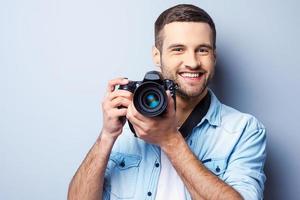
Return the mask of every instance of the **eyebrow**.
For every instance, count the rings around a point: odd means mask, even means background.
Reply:
[[[176,44],[171,44],[170,47],[169,45],[167,49],[169,50],[170,49],[181,47],[185,47],[185,45],[178,43],[174,43]],[[204,43],[199,45],[198,44],[197,49],[201,47],[205,47],[211,49],[213,49],[211,45],[206,43]]]
[[[205,43],[200,45],[196,48],[203,47],[205,47],[210,49],[214,49],[213,48],[210,44],[208,44]]]
[[[167,50],[180,47],[184,47],[184,45],[182,44],[178,44],[174,43],[176,44],[171,44],[170,47],[169,45],[167,49],[169,49]]]

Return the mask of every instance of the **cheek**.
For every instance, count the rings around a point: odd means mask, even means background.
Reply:
[[[170,71],[168,72],[172,71],[173,72],[179,69],[182,63],[181,59],[177,56],[170,56],[168,57],[163,57],[162,61],[161,62],[164,69],[165,67],[165,71]]]
[[[203,61],[202,62],[202,66],[205,70],[209,72],[213,72],[215,68],[215,63],[214,59],[208,59]]]

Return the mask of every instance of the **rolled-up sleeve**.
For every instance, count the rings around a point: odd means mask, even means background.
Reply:
[[[245,128],[245,129],[228,160],[228,166],[226,172],[224,173],[223,180],[235,189],[242,195],[245,200],[252,200],[263,199],[264,184],[266,177],[263,170],[266,157],[266,132],[264,127],[261,124],[259,127],[253,130],[252,128]]]

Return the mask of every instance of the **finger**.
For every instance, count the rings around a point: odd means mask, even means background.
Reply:
[[[108,82],[107,91],[107,93],[110,93],[114,91],[115,90],[115,86],[117,85],[121,85],[128,84],[129,80],[128,79],[119,77],[120,78],[113,79]]]
[[[116,90],[112,92],[108,95],[108,100],[110,100],[110,101],[118,97],[124,97],[128,99],[132,99],[133,94],[130,92],[126,90]]]
[[[136,109],[132,101],[131,104],[127,107],[129,108],[132,115],[136,118],[141,121],[146,121],[146,117],[143,115],[138,111]]]
[[[132,119],[128,119],[128,118],[126,115],[127,120],[131,123],[134,129],[137,136],[140,137],[141,133],[145,132],[143,130],[143,126],[139,125],[141,124],[136,122]]]
[[[127,115],[127,108],[118,108],[113,110],[112,111],[112,115],[115,117],[122,117]]]
[[[118,97],[114,99],[110,102],[110,106],[114,108],[122,107],[126,107],[126,108],[131,104],[131,100],[128,99],[124,97]]]
[[[116,108],[109,110],[109,112],[105,112],[105,115],[104,115],[106,119],[115,119],[119,117],[126,116],[127,114],[127,108]]]
[[[120,97],[119,97],[117,98],[112,101],[110,101],[106,100],[102,102],[102,110],[108,114],[110,114],[111,110],[113,109],[126,108],[126,110],[128,106],[131,102],[132,101],[126,98]]]
[[[141,114],[138,113],[135,109],[132,103],[128,106],[126,118],[135,125],[139,127],[142,127],[146,125],[144,121],[142,120],[140,116]]]

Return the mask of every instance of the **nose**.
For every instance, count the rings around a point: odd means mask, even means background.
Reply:
[[[195,52],[187,52],[185,57],[184,59],[184,63],[185,67],[192,69],[195,69],[199,67],[200,65],[199,61],[197,59]]]

